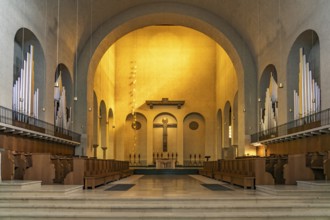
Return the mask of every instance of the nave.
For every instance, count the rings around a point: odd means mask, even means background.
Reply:
[[[245,189],[199,175],[132,175],[132,176],[101,186],[95,189],[82,190],[81,186],[77,191],[77,186],[71,186],[72,190],[70,193],[69,186],[61,185],[55,185],[51,187],[43,185],[38,189],[31,188],[14,192],[9,190],[0,190],[0,219],[267,219],[327,219],[330,214],[330,193],[326,190],[321,193],[308,193],[308,190],[298,190],[297,186],[282,186],[277,189],[285,193],[281,195],[271,195],[272,186],[267,190],[258,190]],[[131,188],[127,189],[109,190],[117,185],[132,184]],[[221,186],[218,190],[206,188],[201,184],[211,184]]]

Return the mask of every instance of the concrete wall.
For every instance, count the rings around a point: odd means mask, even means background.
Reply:
[[[165,21],[174,24],[179,24],[183,23],[195,28],[199,28],[221,44],[233,61],[238,76],[238,126],[243,131],[239,133],[239,145],[242,150],[248,141],[248,134],[257,131],[257,82],[266,66],[270,64],[274,65],[278,73],[278,82],[283,83],[284,89],[279,90],[279,124],[285,123],[289,119],[288,93],[292,91],[286,91],[288,57],[291,47],[298,36],[307,29],[312,29],[317,33],[320,43],[320,69],[322,104],[322,109],[330,108],[330,100],[325,98],[330,92],[330,78],[327,72],[330,67],[329,57],[330,47],[330,29],[328,25],[330,21],[330,2],[326,0],[301,0],[297,1],[285,0],[269,0],[265,1],[255,0],[225,0],[221,1],[205,0],[178,0],[172,1],[167,4],[154,0],[126,1],[104,0],[95,1],[83,0],[48,1],[34,0],[1,0],[0,5],[0,72],[1,76],[0,85],[0,105],[11,108],[11,93],[13,82],[14,38],[17,31],[24,26],[33,32],[39,40],[45,54],[46,72],[44,105],[45,111],[43,119],[49,122],[53,122],[53,93],[54,73],[58,63],[64,63],[72,75],[74,96],[79,98],[74,104],[74,127],[77,132],[83,133],[83,147],[89,147],[91,143],[88,139],[89,134],[87,122],[90,118],[88,112],[90,98],[93,94],[89,88],[89,77],[94,78],[95,69],[102,55],[113,42],[131,30],[126,24],[132,20],[134,27],[143,26],[157,22]],[[174,16],[163,16],[159,13],[157,17],[149,16],[147,21],[143,19],[145,14],[149,14],[153,11],[167,10],[169,7]],[[110,38],[105,38],[109,32],[119,25],[121,29],[117,32],[112,32]],[[215,151],[212,142],[209,151]],[[135,13],[127,13],[136,7]],[[215,107],[212,115],[217,115]],[[246,114],[241,110],[246,108]],[[77,57],[78,64],[74,64]],[[88,76],[88,71],[93,73]],[[222,106],[217,104],[217,109]],[[96,52],[95,48],[101,49]],[[197,19],[192,22],[193,17]],[[186,14],[182,15],[183,10]]]

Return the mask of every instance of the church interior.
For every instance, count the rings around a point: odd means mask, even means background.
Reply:
[[[330,77],[328,73],[330,53],[330,1],[318,0],[120,0],[0,0],[0,173],[0,219],[32,219],[36,218],[59,219],[236,219],[241,218],[266,219],[328,219],[330,215],[330,117]]]

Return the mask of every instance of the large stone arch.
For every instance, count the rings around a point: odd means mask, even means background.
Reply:
[[[257,125],[256,121],[257,115],[255,111],[257,82],[256,69],[250,52],[246,44],[242,38],[223,18],[219,17],[208,11],[194,6],[178,3],[158,2],[160,3],[150,3],[132,7],[103,23],[103,25],[97,28],[85,45],[80,54],[78,64],[78,68],[79,76],[77,77],[79,109],[76,113],[81,123],[75,125],[76,131],[82,127],[81,133],[85,133],[89,136],[90,131],[86,129],[86,124],[92,119],[92,115],[87,113],[87,107],[92,103],[93,90],[92,86],[93,76],[98,62],[107,49],[118,39],[131,31],[147,26],[159,24],[166,24],[179,25],[191,28],[201,32],[213,39],[224,48],[233,62],[237,73],[238,87],[242,89],[238,93],[238,102],[241,104],[238,106],[239,128],[239,146],[243,149],[239,152],[244,152],[243,148],[246,144],[246,135],[256,130]],[[245,117],[245,113],[249,113],[249,117]],[[88,145],[90,140],[87,140]],[[81,107],[86,106],[86,108]]]

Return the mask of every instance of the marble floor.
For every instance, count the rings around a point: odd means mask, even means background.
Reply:
[[[86,195],[92,195],[107,196],[125,198],[186,198],[184,199],[190,198],[194,199],[203,198],[215,198],[227,196],[228,197],[236,196],[267,195],[267,194],[248,189],[244,190],[243,188],[198,175],[136,175],[99,187],[93,190],[89,189],[82,192],[78,192],[75,194]],[[126,191],[104,191],[115,184],[135,184],[132,188]],[[232,190],[220,191],[213,191],[204,187],[200,184],[219,184]]]

